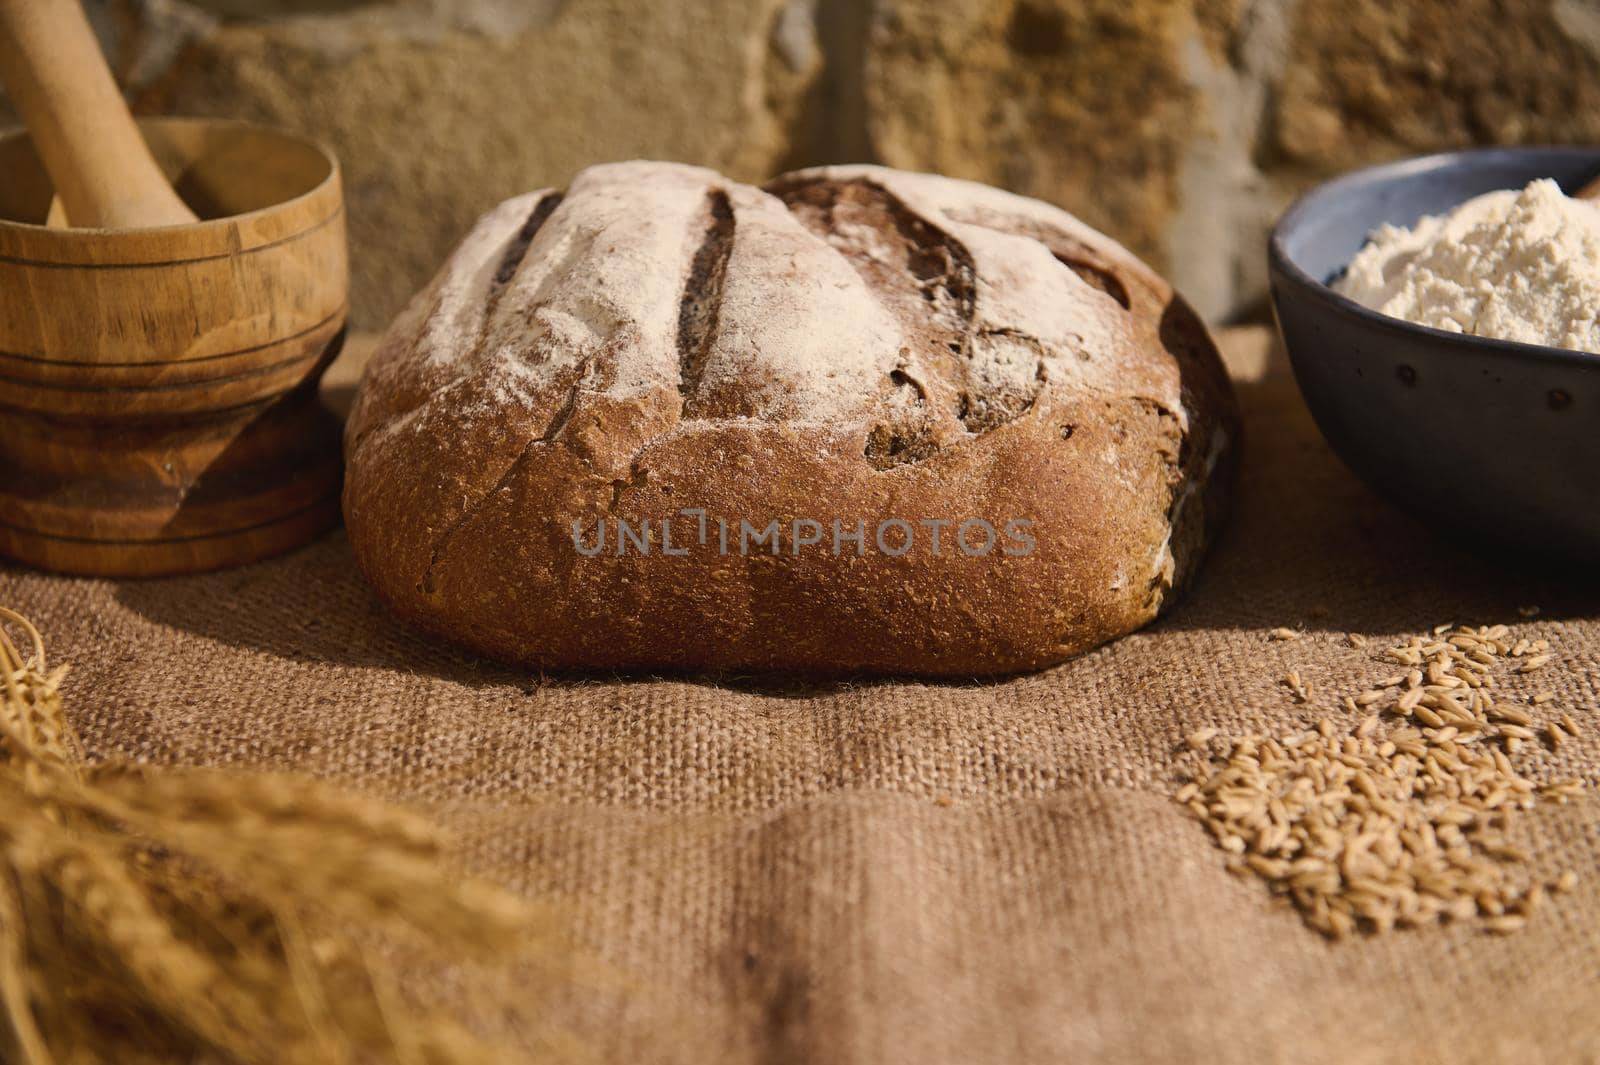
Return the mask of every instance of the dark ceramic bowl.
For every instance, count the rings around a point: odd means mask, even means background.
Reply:
[[[1485,191],[1521,187],[1537,177],[1553,177],[1569,194],[1600,172],[1600,148],[1531,147],[1483,149],[1435,155],[1361,170],[1324,184],[1301,198],[1279,221],[1270,239],[1269,266],[1274,306],[1299,386],[1323,434],[1343,460],[1381,495],[1445,532],[1587,560],[1600,559],[1600,356],[1562,349],[1453,334],[1379,315],[1327,287],[1380,223],[1411,225],[1423,214],[1440,214]]]

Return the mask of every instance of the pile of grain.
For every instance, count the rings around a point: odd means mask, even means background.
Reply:
[[[1542,801],[1565,802],[1581,793],[1582,781],[1572,778],[1536,783],[1511,758],[1537,755],[1541,738],[1554,747],[1579,730],[1567,713],[1539,729],[1529,707],[1543,706],[1550,696],[1538,693],[1521,706],[1495,696],[1497,671],[1534,672],[1553,660],[1545,640],[1514,640],[1504,627],[1440,628],[1384,652],[1401,671],[1340,704],[1358,720],[1342,728],[1324,717],[1313,729],[1294,736],[1223,736],[1213,727],[1191,734],[1187,743],[1199,765],[1176,796],[1207,826],[1237,872],[1258,875],[1293,901],[1309,925],[1333,937],[1455,919],[1479,919],[1487,930],[1503,934],[1520,929],[1548,892],[1569,890],[1577,880],[1571,870],[1543,879],[1531,872],[1528,854],[1513,841],[1513,814]],[[1310,701],[1310,687],[1294,673],[1284,679],[1299,701]]]

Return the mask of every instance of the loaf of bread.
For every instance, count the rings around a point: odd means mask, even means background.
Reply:
[[[976,676],[1046,667],[1149,622],[1190,576],[1223,515],[1236,413],[1229,385],[1204,326],[1160,278],[1118,245],[1058,208],[973,183],[864,165],[787,173],[759,189],[689,165],[636,162],[588,168],[566,189],[518,196],[488,213],[389,330],[367,370],[346,434],[345,517],[357,562],[384,601],[409,622],[489,656],[548,670],[756,671]]]

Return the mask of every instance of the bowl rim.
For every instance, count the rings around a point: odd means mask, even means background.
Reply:
[[[178,231],[220,231],[232,224],[245,223],[279,214],[329,196],[332,189],[338,188],[341,208],[343,175],[339,158],[321,138],[281,126],[222,116],[157,114],[135,116],[134,123],[142,129],[162,126],[241,131],[278,137],[314,151],[329,169],[313,186],[286,199],[247,211],[189,222],[130,228],[72,226],[57,228],[45,224],[0,217],[0,226],[23,233],[72,234],[74,239],[111,236],[124,237],[130,234],[163,234]],[[27,127],[16,126],[0,131],[0,142],[8,143],[32,139]]]
[[[1289,279],[1334,313],[1399,336],[1422,336],[1466,346],[1507,359],[1535,360],[1600,372],[1600,353],[1452,332],[1383,314],[1341,293],[1302,269],[1286,251],[1286,234],[1304,220],[1323,200],[1355,187],[1395,178],[1410,178],[1485,157],[1550,156],[1577,153],[1593,154],[1600,176],[1600,145],[1562,144],[1480,147],[1433,153],[1362,167],[1327,180],[1298,195],[1272,227],[1268,241],[1268,273]]]

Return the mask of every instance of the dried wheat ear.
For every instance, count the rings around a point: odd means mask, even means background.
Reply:
[[[521,960],[566,963],[544,917],[522,900],[463,878],[442,859],[443,836],[415,814],[303,778],[222,771],[172,770],[85,763],[59,691],[66,669],[47,669],[43,639],[26,618],[0,607],[0,1061],[42,1065],[72,1062],[186,1062],[247,1063],[398,1060],[465,1065],[526,1059],[473,1033],[454,1017],[411,1000],[399,977],[403,965],[445,965],[481,999],[504,1000],[483,964],[542,943]],[[6,628],[26,636],[20,648]]]
[[[1186,737],[1193,773],[1176,794],[1228,855],[1229,870],[1262,878],[1293,903],[1310,926],[1334,938],[1456,919],[1477,921],[1489,932],[1503,934],[1521,929],[1548,893],[1572,890],[1578,879],[1570,869],[1543,879],[1532,872],[1530,855],[1515,842],[1514,814],[1541,801],[1565,803],[1585,790],[1577,777],[1539,781],[1513,762],[1538,759],[1541,736],[1553,750],[1580,730],[1565,711],[1541,728],[1526,706],[1544,706],[1552,697],[1536,693],[1520,706],[1497,696],[1497,673],[1530,674],[1555,661],[1545,639],[1512,639],[1506,626],[1471,628],[1445,625],[1383,652],[1400,671],[1339,702],[1357,721],[1340,727],[1325,717],[1313,729],[1294,736],[1226,735],[1211,726]],[[1301,704],[1312,701],[1310,684],[1293,671],[1282,680]],[[1368,645],[1358,633],[1347,635],[1351,648]]]

